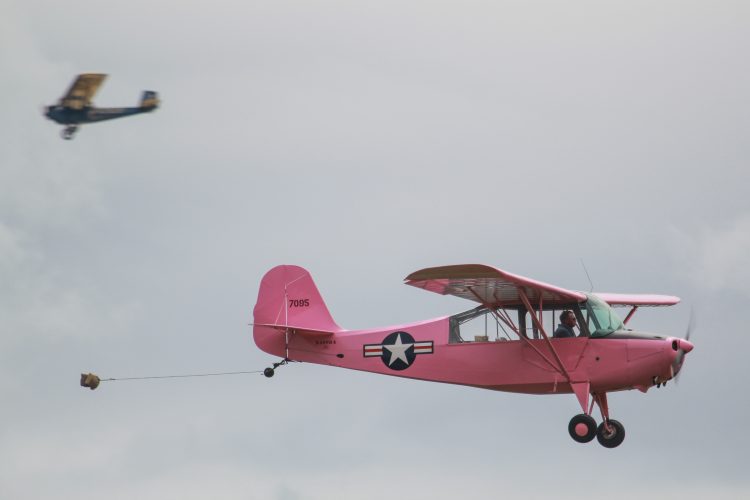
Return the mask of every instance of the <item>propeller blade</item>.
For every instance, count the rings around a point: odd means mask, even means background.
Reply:
[[[681,342],[678,350],[678,354],[671,368],[675,384],[679,383],[681,368],[686,353],[692,351],[694,345],[689,340],[692,332],[695,326],[695,319],[694,308],[691,307],[689,320],[684,339],[684,342]],[[676,370],[676,375],[674,374]]]
[[[691,333],[695,325],[695,318],[694,309],[695,308],[691,307],[689,321],[686,333],[685,340],[689,340],[690,338]]]

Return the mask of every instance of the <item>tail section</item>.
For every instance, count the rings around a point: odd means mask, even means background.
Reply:
[[[334,333],[342,330],[335,322],[332,317],[308,271],[300,267],[291,265],[280,265],[268,271],[261,281],[257,302],[254,309],[254,323],[258,325],[307,330],[324,333]]]
[[[141,108],[147,110],[152,110],[157,108],[160,103],[157,92],[153,91],[144,91],[141,98],[140,105]]]
[[[256,345],[267,353],[289,358],[288,332],[292,331],[306,337],[327,337],[343,330],[334,321],[308,271],[300,267],[291,265],[280,265],[267,272],[261,282],[257,302],[253,311],[254,317],[253,335]]]

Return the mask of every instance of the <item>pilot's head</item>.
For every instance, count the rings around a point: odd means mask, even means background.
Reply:
[[[560,322],[568,327],[573,328],[576,324],[576,318],[574,313],[570,310],[564,310],[560,315]]]

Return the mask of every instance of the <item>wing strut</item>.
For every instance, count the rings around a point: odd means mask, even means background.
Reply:
[[[557,366],[546,356],[523,334],[511,323],[502,316],[496,311],[492,309],[490,309],[494,317],[503,321],[507,325],[530,347],[554,370],[560,372],[559,366]]]
[[[627,324],[630,319],[636,311],[638,309],[638,305],[633,305],[631,310],[629,312],[626,317],[623,321],[623,324]]]
[[[554,370],[559,372],[567,378],[570,383],[570,378],[562,365],[556,352],[547,338],[546,334],[542,328],[540,329],[557,359],[559,366],[556,365],[543,353],[526,337],[525,332],[521,333],[510,321],[498,313],[493,305],[487,303],[474,291],[472,287],[467,288],[476,298],[482,304],[492,313],[495,318],[501,320],[507,325],[530,347]],[[526,306],[535,322],[540,323],[533,312],[527,297],[519,287],[519,289],[526,300]]]
[[[537,316],[534,312],[528,297],[522,287],[517,287],[518,292],[521,299],[528,311],[535,325],[541,333],[549,348],[554,356],[559,368],[556,367],[560,373],[566,377],[568,383],[571,383],[571,378],[564,366],[558,354],[551,343],[550,340]],[[529,345],[533,346],[529,341]]]

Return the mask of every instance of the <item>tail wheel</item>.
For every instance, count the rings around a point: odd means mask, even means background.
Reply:
[[[580,443],[586,443],[592,441],[597,434],[597,428],[595,420],[591,416],[584,414],[578,414],[571,419],[568,426],[568,430],[571,437],[576,441]]]
[[[623,441],[625,437],[625,430],[623,425],[617,420],[610,419],[608,422],[608,426],[603,422],[598,428],[596,434],[598,440],[601,445],[607,448],[614,448],[620,445]]]

